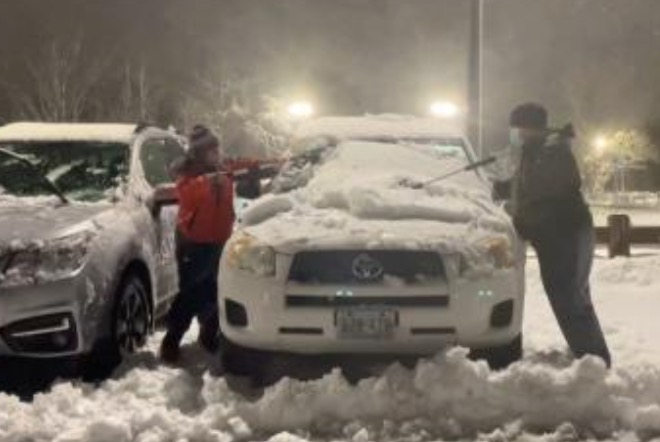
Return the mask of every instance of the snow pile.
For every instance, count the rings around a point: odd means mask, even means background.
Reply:
[[[473,172],[463,173],[420,189],[415,189],[402,183],[413,181],[422,182],[466,166],[466,160],[421,146],[359,141],[341,143],[319,155],[318,163],[301,165],[291,172],[291,191],[268,196],[257,201],[242,215],[247,232],[281,252],[294,252],[302,248],[389,248],[433,250],[464,255],[472,268],[486,271],[490,269],[484,244],[486,240],[498,239],[512,243],[514,239],[509,219],[503,210],[492,203],[489,185]],[[296,172],[304,177],[300,181]],[[303,187],[296,188],[299,181]]]
[[[247,400],[230,389],[225,379],[206,375],[196,377],[184,371],[162,368],[158,370],[133,369],[121,380],[108,382],[98,389],[61,384],[45,395],[38,396],[32,404],[20,403],[13,397],[0,395],[0,440],[111,441],[163,441],[187,439],[204,441],[261,440],[286,432],[298,434],[299,440],[399,440],[406,438],[421,440],[474,438],[480,435],[501,433],[500,440],[516,439],[525,433],[570,432],[577,438],[610,437],[626,431],[646,437],[660,436],[660,371],[650,368],[645,373],[634,376],[619,372],[608,373],[601,361],[589,358],[560,369],[541,363],[521,363],[501,373],[490,372],[484,363],[467,360],[463,349],[455,349],[435,359],[421,362],[413,372],[393,365],[381,376],[364,380],[353,387],[336,371],[317,381],[303,382],[286,379],[265,391],[263,397],[253,401]]]
[[[623,440],[649,440],[660,437],[660,325],[656,316],[660,308],[658,251],[652,255],[611,261],[597,259],[594,276],[594,298],[612,350],[615,368],[608,372],[599,360],[588,358],[574,362],[565,353],[563,340],[540,287],[537,264],[530,260],[525,325],[525,360],[504,371],[492,372],[482,363],[467,360],[463,349],[455,349],[422,362],[413,371],[394,365],[380,375],[350,386],[336,371],[314,382],[282,381],[259,395],[251,390],[230,388],[236,382],[207,373],[217,361],[208,359],[195,346],[184,347],[184,365],[180,370],[158,366],[150,352],[139,354],[117,373],[117,378],[96,387],[63,383],[29,403],[20,403],[15,397],[0,394],[0,441],[128,441],[153,442],[185,440],[196,441],[232,441],[265,440],[278,442],[329,441],[388,441],[477,440],[487,442],[523,441],[570,441],[603,438]],[[650,274],[648,281],[631,277],[623,284],[602,277],[613,271],[621,275]],[[162,337],[161,333],[149,342],[152,353]],[[194,331],[186,339],[194,341]]]
[[[295,132],[295,137],[299,139],[321,136],[333,136],[342,139],[369,138],[374,137],[409,138],[444,137],[462,138],[466,128],[460,123],[432,118],[422,118],[406,115],[386,114],[384,115],[370,115],[359,117],[326,117],[314,119],[302,124]]]

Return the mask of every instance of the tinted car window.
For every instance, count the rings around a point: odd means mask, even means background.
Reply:
[[[170,167],[176,160],[181,158],[185,153],[184,149],[178,142],[168,139],[153,139],[145,142],[142,146],[140,156],[146,180],[154,187],[160,184],[172,182],[172,177],[170,173]]]
[[[44,178],[50,179],[69,199],[93,202],[108,198],[125,178],[128,172],[129,150],[127,144],[115,143],[77,142],[12,142],[0,144],[0,148],[19,156],[31,163],[31,165],[9,155],[0,155],[0,187],[5,192],[18,196],[37,196],[50,195],[51,193],[44,185]]]

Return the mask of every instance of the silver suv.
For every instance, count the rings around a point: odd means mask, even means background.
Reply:
[[[95,363],[111,363],[144,344],[156,318],[165,312],[177,289],[174,238],[176,209],[173,205],[173,188],[168,170],[170,164],[184,153],[184,145],[176,134],[156,128],[115,124],[71,124],[15,123],[0,128],[0,356],[43,358],[89,354]]]

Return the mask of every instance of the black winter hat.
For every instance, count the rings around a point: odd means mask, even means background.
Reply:
[[[197,157],[207,150],[217,148],[219,147],[219,140],[208,128],[202,125],[195,125],[192,130],[189,136],[189,152],[192,157]]]
[[[513,127],[542,130],[548,129],[548,114],[546,109],[542,105],[535,103],[526,103],[516,107],[512,112],[510,116],[510,126]]]

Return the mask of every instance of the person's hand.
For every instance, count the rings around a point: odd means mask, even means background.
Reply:
[[[226,184],[228,179],[226,173],[222,172],[217,172],[207,175],[208,180],[214,188],[220,189]]]

